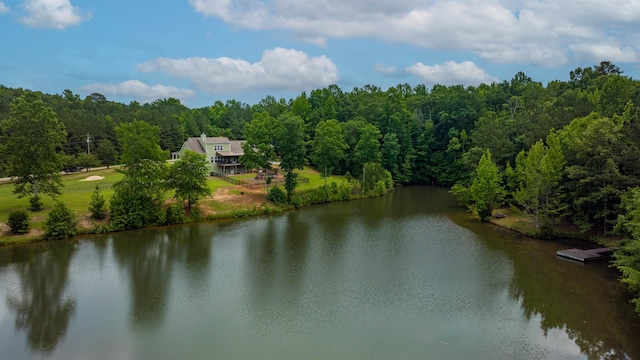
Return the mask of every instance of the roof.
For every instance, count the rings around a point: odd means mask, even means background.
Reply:
[[[216,152],[221,156],[240,156],[244,155],[242,144],[247,140],[230,140],[226,137],[205,137],[205,144],[230,144],[230,151],[226,152],[220,151]],[[202,137],[190,137],[184,142],[183,148],[202,154],[206,154],[206,150],[203,146]]]
[[[202,146],[199,140],[200,139],[196,137],[192,137],[187,139],[187,140],[183,146],[184,147],[186,146],[187,149],[201,154],[205,154],[206,152],[204,148]]]

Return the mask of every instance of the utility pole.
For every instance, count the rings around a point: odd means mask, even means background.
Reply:
[[[90,150],[90,142],[91,142],[90,138],[90,134],[88,132],[87,135],[87,140],[86,138],[87,146],[87,154],[90,155],[91,155]]]

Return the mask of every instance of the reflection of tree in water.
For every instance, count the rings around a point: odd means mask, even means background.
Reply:
[[[531,319],[539,315],[542,330],[546,337],[552,329],[558,329],[565,332],[588,358],[621,359],[640,358],[640,346],[635,335],[640,333],[640,321],[628,303],[629,297],[621,284],[616,281],[616,273],[607,266],[606,262],[599,262],[582,265],[569,262],[558,258],[554,253],[560,248],[581,247],[575,244],[560,246],[556,243],[529,239],[516,240],[516,236],[509,232],[490,228],[478,222],[468,220],[467,216],[451,216],[453,221],[483,237],[483,244],[504,254],[511,260],[514,272],[509,291],[512,298],[519,302],[526,318]]]
[[[132,298],[131,316],[135,325],[154,327],[164,318],[166,307],[167,294],[170,283],[173,260],[171,243],[167,235],[162,231],[154,231],[141,231],[133,233],[114,235],[113,246],[115,257],[123,269],[128,269],[130,278],[129,282]]]
[[[250,308],[265,322],[260,325],[267,325],[270,321],[285,322],[295,321],[299,314],[298,306],[303,291],[302,286],[307,257],[308,248],[309,224],[301,220],[301,215],[297,212],[292,212],[284,215],[287,219],[286,225],[282,232],[274,226],[279,223],[278,219],[270,217],[266,219],[265,227],[261,231],[248,234],[248,248],[247,275],[250,280],[249,289]]]
[[[75,300],[65,295],[65,291],[67,284],[69,266],[75,250],[75,244],[69,243],[68,245],[56,244],[50,248],[38,246],[31,249],[27,259],[16,263],[16,271],[19,275],[21,287],[19,295],[9,295],[7,299],[8,307],[16,313],[15,328],[27,330],[27,343],[33,351],[46,355],[51,354],[65,335],[71,318],[75,311]]]
[[[541,328],[546,336],[551,329],[563,329],[588,358],[627,359],[630,354],[634,359],[639,356],[638,345],[628,334],[638,334],[640,330],[638,320],[631,317],[632,314],[626,306],[620,306],[626,299],[619,284],[601,279],[598,275],[605,276],[583,266],[576,264],[572,272],[567,272],[567,264],[563,260],[547,261],[537,264],[530,264],[536,258],[514,260],[515,273],[510,288],[510,295],[519,302],[527,319],[539,315],[541,319]],[[531,271],[535,266],[538,271]],[[610,271],[603,268],[603,272]]]
[[[176,263],[184,263],[187,268],[189,276],[200,274],[208,267],[211,253],[211,236],[214,230],[208,223],[198,225],[185,225],[156,230],[149,230],[132,233],[115,234],[113,238],[113,247],[115,256],[121,267],[129,271],[132,300],[131,316],[135,325],[154,327],[164,319],[173,270]]]

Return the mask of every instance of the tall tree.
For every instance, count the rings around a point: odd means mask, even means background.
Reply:
[[[362,173],[363,166],[367,163],[380,163],[382,156],[380,150],[380,143],[381,133],[374,125],[367,124],[362,130],[361,136],[356,145],[353,153],[354,163],[353,173],[357,175],[363,174]]]
[[[635,309],[640,315],[640,188],[636,187],[628,190],[622,197],[621,206],[625,211],[624,214],[620,215],[615,229],[620,233],[626,236],[626,240],[621,243],[621,245],[615,255],[614,265],[622,272],[622,282],[625,283],[634,294],[633,302],[635,305]]]
[[[319,123],[315,131],[315,138],[312,142],[312,150],[311,159],[315,165],[324,171],[325,185],[325,192],[328,173],[331,173],[344,157],[345,151],[348,147],[344,140],[340,124],[335,120],[327,120]]]
[[[211,191],[207,184],[207,176],[208,166],[204,156],[192,151],[186,151],[181,156],[169,169],[167,180],[167,188],[174,189],[175,193],[174,198],[178,199],[182,201],[187,200],[188,208],[190,210],[192,205],[196,204],[199,199],[206,196],[211,195]]]
[[[111,165],[115,164],[117,157],[117,151],[115,147],[112,142],[107,139],[103,139],[98,142],[97,147],[95,152],[98,159],[105,165],[106,165],[108,169]]]
[[[488,149],[480,160],[476,172],[475,178],[469,190],[470,196],[482,221],[488,221],[492,215],[492,210],[501,204],[505,194],[504,188],[502,184],[502,177],[496,165],[492,160],[490,151]]]
[[[157,223],[161,217],[161,208],[165,187],[166,169],[163,162],[167,157],[167,153],[161,149],[158,144],[160,140],[160,129],[147,123],[136,120],[130,123],[124,123],[115,128],[122,151],[121,159],[125,167],[123,171],[124,179],[113,185],[115,191],[110,203],[111,227],[115,230],[122,230],[140,228]]]
[[[67,134],[64,125],[59,122],[54,111],[44,103],[39,95],[28,91],[13,101],[8,118],[0,122],[0,149],[3,155],[1,160],[4,164],[7,175],[17,179],[15,183],[14,193],[21,197],[33,194],[34,199],[38,198],[39,191],[54,197],[60,194],[61,182],[59,173],[63,166],[64,158],[60,151]]]
[[[255,113],[251,121],[245,125],[246,142],[242,144],[244,155],[240,158],[240,162],[248,169],[256,168],[265,170],[265,183],[267,194],[269,191],[269,185],[270,181],[269,172],[272,167],[271,165],[277,158],[275,147],[276,138],[278,135],[278,124],[274,118],[270,116],[268,112],[264,111],[259,113]]]
[[[561,179],[565,163],[558,139],[554,132],[547,138],[550,145],[548,148],[541,140],[536,142],[526,154],[523,150],[516,159],[516,167],[515,171],[520,185],[514,196],[515,200],[529,213],[533,215],[535,219],[536,230],[540,229],[540,217],[542,216],[543,223],[547,226],[550,213],[550,204],[555,200],[554,197],[558,192],[559,183]]]
[[[284,114],[279,119],[282,125],[280,129],[280,133],[276,142],[276,148],[281,160],[280,167],[285,173],[285,187],[289,202],[297,184],[297,175],[294,171],[297,169],[302,169],[307,164],[306,155],[306,147],[304,127],[304,122],[300,117],[290,114]]]
[[[141,162],[144,159],[155,161],[165,161],[168,157],[168,152],[162,150],[159,145],[160,135],[160,128],[140,120],[134,120],[133,122],[120,124],[115,129],[122,152],[120,157],[121,163],[127,166]]]

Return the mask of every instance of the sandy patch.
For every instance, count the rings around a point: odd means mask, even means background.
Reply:
[[[81,181],[95,181],[104,179],[104,177],[95,175],[91,176],[90,176],[84,179],[78,180]]]

